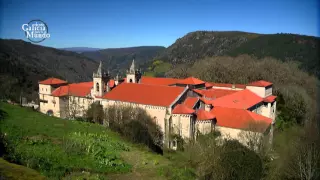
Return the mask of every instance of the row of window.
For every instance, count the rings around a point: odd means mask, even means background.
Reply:
[[[139,106],[140,104],[125,102],[119,101],[115,101],[116,104],[121,104],[133,106]],[[148,109],[156,109],[165,110],[166,108],[165,107],[153,106],[149,105],[145,105],[145,108]],[[107,102],[108,102],[108,100],[104,100]]]
[[[173,114],[173,117],[181,116],[182,117],[190,117],[192,115],[188,114]]]

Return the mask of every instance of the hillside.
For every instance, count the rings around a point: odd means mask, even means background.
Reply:
[[[97,124],[75,121],[65,120],[53,117],[47,116],[29,109],[0,102],[0,111],[6,114],[3,120],[0,118],[0,137],[4,137],[7,152],[3,157],[11,162],[24,165],[36,170],[50,179],[151,179],[168,179],[167,176],[172,176],[176,173],[182,176],[181,172],[186,171],[182,168],[176,170],[169,175],[161,173],[167,169],[174,169],[175,163],[162,156],[152,152],[145,146],[131,143],[127,140],[104,126]],[[194,179],[190,175],[188,179]]]
[[[175,64],[192,64],[199,59],[206,57],[221,56],[225,55],[234,56],[245,54],[253,55],[259,58],[270,56],[284,61],[289,61],[293,60],[301,62],[301,68],[319,77],[320,68],[319,59],[319,47],[320,39],[316,37],[306,36],[294,34],[270,34],[266,35],[262,34],[251,33],[232,31],[228,32],[206,31],[197,31],[189,33],[181,38],[177,39],[175,43],[170,46],[160,55],[155,59],[162,60]]]
[[[72,52],[36,45],[20,40],[8,40],[0,39],[0,77],[1,89],[2,98],[4,96],[15,99],[20,94],[20,90],[23,89],[25,95],[31,97],[30,94],[34,93],[33,98],[37,97],[36,93],[39,81],[51,76],[63,78],[70,82],[91,80],[93,71],[98,67],[98,63],[82,55]]]
[[[146,68],[144,64],[149,62],[153,60],[153,58],[157,56],[164,50],[165,50],[165,47],[159,46],[141,46],[139,47],[117,48],[104,49],[102,50],[91,52],[83,52],[82,54],[88,57],[97,61],[98,61],[102,60],[106,69],[109,69],[112,74],[117,74],[119,71],[121,75],[122,74],[123,74],[128,67],[129,67],[131,63],[133,58],[135,58],[135,61],[138,66],[143,69]]]

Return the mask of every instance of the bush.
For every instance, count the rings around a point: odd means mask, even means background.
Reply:
[[[103,124],[103,119],[105,118],[104,115],[103,107],[100,103],[96,102],[91,104],[86,112],[85,116],[87,121],[90,122],[94,123]]]
[[[219,164],[213,171],[213,174],[210,175],[215,179],[221,179],[236,180],[241,179],[252,180],[261,179],[263,173],[262,162],[260,158],[254,151],[250,150],[235,140],[231,140],[229,141],[225,141],[222,147],[223,151],[220,155]]]
[[[259,156],[253,151],[244,146],[235,140],[224,140],[214,135],[207,136],[199,136],[195,142],[191,142],[187,144],[185,150],[182,154],[183,158],[178,161],[183,162],[185,167],[194,168],[196,176],[200,179],[215,179],[219,180],[240,179],[260,179],[263,174],[263,163]]]
[[[106,120],[109,125],[110,129],[118,132],[125,137],[131,141],[137,143],[141,143],[146,145],[154,151],[158,152],[162,146],[162,140],[163,136],[160,127],[154,123],[152,119],[146,112],[146,111],[140,108],[129,107],[115,106],[111,106],[106,109]]]

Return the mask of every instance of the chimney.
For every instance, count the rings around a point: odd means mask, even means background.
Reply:
[[[236,87],[234,82],[232,85],[232,89],[235,89]]]
[[[119,77],[117,73],[115,80],[115,85],[118,85],[119,83]]]

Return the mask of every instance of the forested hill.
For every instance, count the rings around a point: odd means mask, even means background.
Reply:
[[[145,46],[125,48],[115,48],[79,53],[51,48],[33,44],[20,40],[8,40],[0,39],[0,75],[1,91],[3,96],[17,97],[16,94],[20,94],[20,89],[24,89],[29,94],[36,91],[38,81],[51,76],[60,77],[69,81],[84,81],[91,80],[92,76],[92,72],[96,69],[100,60],[104,61],[104,68],[109,70],[114,75],[118,73],[122,76],[134,57],[136,61],[136,64],[146,72],[152,75],[163,75],[170,70],[173,64],[192,64],[205,57],[224,56],[237,56],[243,54],[247,54],[255,56],[259,59],[269,56],[284,61],[290,61],[292,60],[301,62],[300,68],[320,78],[319,47],[319,38],[315,37],[292,34],[273,34],[269,35],[241,32],[230,32],[198,31],[189,33],[183,37],[176,40],[176,42],[167,48],[160,46]]]
[[[98,63],[95,61],[80,54],[72,52],[36,45],[20,40],[8,40],[0,39],[0,82],[1,86],[0,90],[2,98],[7,98],[16,99],[21,92],[21,89],[26,96],[35,98],[37,94],[38,81],[50,77],[59,77],[65,79],[70,82],[81,81],[88,81],[92,79],[92,72],[97,69]]]
[[[293,34],[261,34],[232,31],[226,31],[222,32],[214,31],[197,31],[189,33],[183,37],[176,40],[176,42],[170,46],[159,56],[155,59],[163,60],[174,64],[189,63],[193,64],[197,60],[206,57],[229,55],[230,56],[236,56],[242,54],[246,54],[253,55],[259,58],[270,56],[283,61],[288,61],[293,60],[301,62],[301,68],[315,75],[319,78],[320,65],[319,60],[319,49],[320,39],[317,37],[308,36]]]
[[[124,73],[126,69],[128,69],[131,63],[133,58],[134,58],[136,63],[140,68],[144,68],[144,64],[149,62],[153,60],[153,58],[159,55],[165,50],[165,47],[161,46],[141,46],[139,47],[117,48],[110,48],[97,51],[87,52],[83,52],[82,54],[97,61],[98,61],[102,60],[104,64],[104,68],[110,70],[111,73],[114,74],[121,72]]]

